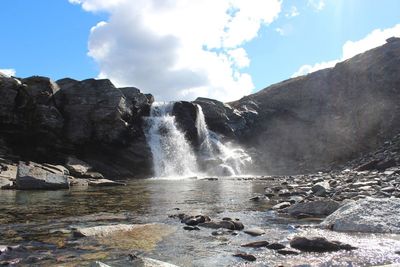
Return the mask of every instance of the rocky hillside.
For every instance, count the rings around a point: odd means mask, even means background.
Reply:
[[[242,143],[250,147],[256,148],[258,165],[262,171],[266,171],[272,174],[281,173],[306,173],[328,168],[356,157],[365,152],[373,150],[400,132],[400,38],[390,38],[385,45],[368,51],[338,64],[333,68],[319,71],[279,83],[229,104],[237,110],[224,123],[230,126],[232,134]],[[210,125],[213,125],[214,118],[209,117]],[[220,123],[215,129],[222,128]]]

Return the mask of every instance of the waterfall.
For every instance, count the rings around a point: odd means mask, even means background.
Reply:
[[[186,139],[184,134],[176,126],[175,118],[172,114],[173,102],[167,103],[157,102],[152,104],[150,114],[145,120],[147,126],[145,135],[153,156],[154,174],[158,177],[180,177],[197,175],[198,171],[196,157],[190,145]]]
[[[243,174],[244,168],[250,164],[251,164],[251,157],[246,153],[244,149],[229,143],[225,144],[221,142],[217,134],[208,129],[201,106],[196,104],[197,108],[197,113],[196,124],[200,146],[199,144],[199,155],[200,159],[199,162],[203,163],[203,168],[208,174],[226,176]]]
[[[223,143],[217,134],[208,129],[202,109],[200,105],[195,104],[197,108],[196,125],[199,144],[195,154],[185,135],[177,126],[175,119],[172,113],[174,102],[165,103],[163,102],[157,102],[152,104],[149,118],[145,118],[145,133],[147,141],[152,153],[153,161],[154,173],[156,177],[183,177],[198,176],[201,170],[202,175],[213,175],[224,176],[241,175],[245,169],[251,162],[251,157],[241,148],[230,143]]]

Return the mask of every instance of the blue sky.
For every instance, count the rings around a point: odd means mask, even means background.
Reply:
[[[304,74],[347,58],[344,54],[353,54],[380,43],[388,35],[399,32],[395,26],[400,24],[400,0],[256,0],[233,4],[233,16],[237,13],[242,16],[234,24],[232,16],[222,23],[219,19],[227,14],[222,3],[219,7],[212,1],[189,8],[184,0],[180,0],[164,6],[155,0],[42,0],[2,0],[0,12],[0,24],[2,28],[2,40],[0,44],[0,69],[14,69],[17,76],[45,75],[55,80],[68,76],[77,79],[93,77],[107,77],[118,85],[132,85],[154,94],[158,100],[192,99],[198,96],[206,96],[226,100],[232,100],[298,74]],[[217,32],[217,27],[223,27],[225,32]],[[382,30],[367,38],[376,29]],[[170,21],[182,15],[182,20]],[[149,2],[157,3],[149,7]],[[182,27],[186,22],[188,26]]]

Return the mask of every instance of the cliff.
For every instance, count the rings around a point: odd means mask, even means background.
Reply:
[[[289,173],[310,172],[328,168],[375,149],[386,140],[391,138],[400,132],[400,38],[390,38],[385,45],[368,51],[338,64],[334,68],[321,70],[307,75],[287,80],[264,89],[256,93],[229,104],[240,113],[251,111],[256,115],[249,119],[243,118],[242,127],[232,127],[233,131],[240,142],[256,149],[258,164],[261,170],[271,173]]]

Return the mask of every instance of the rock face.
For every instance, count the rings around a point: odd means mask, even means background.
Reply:
[[[6,151],[5,156],[16,155],[16,159],[29,160],[63,165],[67,163],[69,155],[74,155],[88,163],[94,170],[98,171],[111,178],[126,177],[142,177],[151,175],[151,152],[147,145],[142,125],[142,117],[148,114],[151,104],[154,100],[152,96],[143,94],[135,87],[117,88],[108,80],[99,80],[91,79],[79,81],[67,78],[53,83],[49,78],[37,76],[21,79],[0,76],[0,152]]]
[[[69,189],[69,183],[66,175],[59,173],[54,173],[39,167],[32,164],[28,164],[21,162],[18,164],[18,169],[16,181],[16,188],[22,190],[50,190],[65,189]]]
[[[245,119],[245,131],[238,129],[234,132],[241,142],[257,149],[259,162],[262,170],[271,173],[295,173],[316,171],[357,156],[360,152],[372,150],[399,132],[400,128],[400,75],[400,39],[398,38],[382,46],[368,51],[338,64],[333,69],[326,69],[278,83],[256,93],[228,104],[239,112],[251,110],[258,114],[250,119]],[[213,124],[224,125],[221,121],[229,125],[232,119],[222,118],[227,115],[222,110],[208,109],[204,108],[207,122],[219,132],[224,133],[228,130],[218,128]],[[212,107],[212,102],[208,101],[207,105]]]
[[[335,231],[352,232],[390,233],[400,233],[400,222],[398,212],[400,205],[400,200],[395,198],[385,199],[381,199],[367,198],[345,204],[340,208],[325,219],[321,224],[324,227],[326,227]]]

